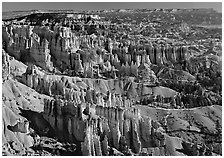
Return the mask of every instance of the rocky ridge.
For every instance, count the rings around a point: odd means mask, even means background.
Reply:
[[[29,155],[41,150],[47,152],[42,154],[59,155],[63,153],[78,155],[94,156],[109,155],[151,155],[155,156],[162,155],[221,155],[220,130],[221,114],[220,103],[220,97],[218,93],[205,91],[210,86],[203,88],[196,82],[202,80],[197,76],[203,68],[211,77],[211,69],[219,68],[221,60],[219,55],[205,54],[201,57],[192,53],[192,45],[174,44],[161,44],[157,41],[145,39],[122,39],[107,35],[91,34],[80,33],[76,25],[60,26],[60,24],[51,24],[47,26],[36,26],[11,24],[3,26],[3,49],[2,53],[3,63],[3,143],[3,147],[5,155]],[[176,85],[186,83],[192,85],[182,93],[178,87],[174,90],[172,85],[177,81]],[[95,29],[101,29],[108,26],[96,21]],[[82,24],[82,30],[90,33],[91,29]],[[199,139],[203,144],[197,144],[193,139]],[[108,27],[113,31],[114,25],[112,24]],[[65,145],[58,142],[69,143],[69,145]],[[191,101],[196,98],[198,103]],[[190,96],[188,91],[194,91]],[[50,137],[46,141],[44,136]],[[64,20],[62,25],[67,25]],[[25,145],[25,150],[20,149]],[[166,81],[167,78],[172,84]],[[202,108],[197,106],[206,106]]]

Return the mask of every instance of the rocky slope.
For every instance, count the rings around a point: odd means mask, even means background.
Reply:
[[[27,134],[26,130],[19,131],[16,129],[10,129],[9,126],[15,126],[18,118],[25,119],[20,114],[22,109],[25,117],[30,123],[38,134],[43,135],[47,135],[58,138],[62,142],[76,143],[81,146],[80,152],[84,155],[109,155],[109,148],[112,147],[125,153],[153,155],[184,155],[182,143],[185,141],[192,142],[195,138],[203,140],[203,135],[208,135],[215,138],[216,128],[216,120],[221,121],[221,106],[216,106],[184,110],[171,110],[151,108],[141,105],[134,106],[128,98],[122,100],[121,95],[123,92],[125,82],[117,80],[89,79],[74,77],[70,77],[55,75],[47,75],[39,70],[39,75],[37,70],[35,74],[28,74],[25,72],[20,79],[22,83],[11,79],[6,80],[3,84],[3,143],[7,143],[12,141],[17,143],[13,147],[20,151],[20,154],[25,154],[20,150],[22,146],[29,147],[34,145],[34,138]],[[110,96],[111,100],[106,101],[100,96],[98,92],[106,93],[107,91],[112,92],[112,89],[117,95]],[[147,87],[143,88],[147,92],[154,90],[156,95],[161,87],[153,88]],[[167,131],[165,131],[163,120],[168,113],[170,118],[167,122]],[[39,79],[35,79],[35,75],[41,77],[43,75],[40,83],[34,83]],[[35,70],[38,69],[28,67],[27,70]],[[166,96],[169,92],[165,93],[163,89],[162,91]],[[80,89],[87,89],[85,92]],[[37,115],[32,114],[33,110]],[[205,132],[201,129],[207,129]],[[65,82],[67,86],[63,85]],[[85,88],[90,87],[90,89]]]
[[[161,44],[159,39],[141,39],[131,36],[124,40],[119,33],[114,37],[106,34],[115,31],[113,24],[108,25],[97,20],[96,28],[102,31],[104,27],[110,27],[109,31],[102,34],[87,34],[83,32],[91,32],[85,24],[81,22],[82,32],[78,28],[66,18],[57,24],[50,22],[48,26],[39,26],[27,20],[27,24],[3,24],[2,74],[2,117],[3,155],[77,155],[90,156],[125,155],[164,156],[221,155],[221,125],[222,121],[221,92],[219,80],[210,84],[205,84],[205,76],[212,82],[216,78],[221,79],[221,57],[218,53],[211,55],[212,46],[205,52],[195,53],[191,48],[195,46],[172,43]],[[45,23],[44,14],[36,15]],[[54,13],[48,15],[54,17]],[[92,26],[89,22],[87,26]]]

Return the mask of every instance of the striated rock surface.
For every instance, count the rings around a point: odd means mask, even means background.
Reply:
[[[192,28],[171,20],[165,30],[161,29],[165,18],[160,20],[152,18],[147,25],[144,21],[141,11],[118,10],[98,13],[108,17],[109,21],[102,20],[99,16],[81,14],[57,13],[34,13],[21,19],[7,20],[3,23],[2,30],[3,48],[2,52],[3,80],[2,87],[3,116],[2,121],[3,155],[44,155],[111,156],[176,156],[221,155],[221,124],[222,120],[221,107],[221,71],[220,66],[221,60],[220,53],[216,53],[213,48],[215,44],[203,45],[204,40],[197,40],[198,46],[186,39],[193,36]],[[125,21],[130,18],[123,18],[131,13],[138,14],[141,24],[137,18],[136,24],[131,23],[117,24],[111,22],[120,19]],[[161,18],[167,14],[172,16],[181,14],[179,10],[173,10],[151,11],[145,10],[146,14],[150,16],[156,12],[161,13]],[[180,33],[171,38],[172,31],[180,28]],[[127,11],[122,17],[118,18],[123,11]],[[111,17],[116,14],[116,20]]]
[[[79,72],[84,73],[89,70],[84,68],[86,63],[92,60],[97,64],[102,64],[102,60],[107,61],[106,63],[107,71],[111,69],[108,64],[112,66],[121,71],[120,74],[125,76],[126,75],[130,76],[135,75],[136,77],[136,69],[131,65],[137,64],[138,67],[142,63],[155,64],[160,66],[168,64],[168,62],[175,64],[177,63],[181,63],[188,60],[190,56],[189,52],[185,46],[178,47],[176,46],[170,47],[172,46],[165,47],[157,45],[146,45],[143,49],[144,51],[140,50],[138,45],[131,45],[125,48],[121,49],[115,46],[111,45],[111,51],[110,55],[104,51],[107,50],[98,47],[95,45],[91,51],[88,47],[92,46],[91,41],[93,37],[91,35],[83,36],[77,36],[72,32],[70,28],[59,26],[55,26],[51,31],[49,27],[45,27],[29,26],[25,25],[21,26],[16,25],[12,27],[8,26],[3,27],[3,40],[5,43],[5,50],[11,55],[15,56],[16,59],[21,60],[27,61],[32,60],[39,66],[50,71],[54,70],[53,69],[53,65],[57,66],[60,70],[64,70],[70,68],[75,71],[75,74]],[[95,42],[99,43],[106,39],[93,38]],[[122,64],[125,70],[125,73],[122,73]],[[112,41],[111,39],[111,43],[115,43],[118,41]],[[82,50],[84,44],[86,48]],[[126,56],[121,54],[126,53]],[[93,53],[95,57],[93,59]]]

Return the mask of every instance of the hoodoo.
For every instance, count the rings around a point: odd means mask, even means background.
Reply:
[[[219,25],[221,20],[221,13],[208,9],[115,9],[111,10],[90,11],[54,10],[47,11],[3,12],[2,33],[2,155],[28,156],[142,156],[222,156],[222,151],[222,105],[222,96],[221,41],[221,29],[211,27]]]

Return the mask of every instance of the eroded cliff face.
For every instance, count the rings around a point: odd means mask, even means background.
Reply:
[[[3,48],[3,113],[3,148],[6,155],[10,153],[14,155],[29,155],[27,149],[31,147],[42,155],[44,151],[49,151],[49,155],[65,155],[63,154],[94,156],[108,155],[112,156],[131,155],[143,155],[147,156],[170,155],[211,155],[215,153],[221,154],[221,125],[221,106],[216,105],[221,103],[221,97],[216,92],[221,94],[220,83],[221,76],[220,71],[221,60],[216,50],[220,50],[220,31],[215,30],[215,35],[203,28],[192,27],[189,35],[189,28],[184,28],[183,19],[175,19],[175,15],[181,14],[182,10],[158,10],[150,11],[150,16],[146,13],[150,10],[114,10],[110,11],[97,12],[97,16],[81,13],[75,14],[62,11],[45,13],[35,13],[19,18],[4,20],[2,28]],[[132,20],[136,20],[136,24],[127,22],[130,13]],[[161,12],[161,21],[154,19]],[[171,22],[165,17],[172,15]],[[144,21],[145,15],[150,22]],[[122,19],[122,24],[115,24]],[[203,144],[195,143],[196,139]],[[202,39],[198,40],[190,40],[191,38]],[[116,19],[113,18],[116,13]]]
[[[26,73],[24,73],[22,77],[23,83],[39,92],[43,94],[49,95],[54,97],[54,99],[45,99],[44,106],[43,116],[50,124],[52,128],[56,130],[57,136],[59,138],[63,141],[74,142],[80,142],[83,155],[108,155],[109,147],[113,147],[123,152],[132,152],[139,154],[143,148],[159,147],[163,148],[165,144],[165,133],[161,132],[161,128],[159,124],[151,120],[150,117],[141,117],[139,109],[135,108],[130,97],[121,96],[125,93],[124,89],[125,85],[134,84],[127,80],[122,81],[113,79],[109,80],[97,79],[91,79],[75,77],[70,77],[54,75],[48,75],[39,71],[37,67],[28,67]],[[141,96],[142,92],[136,92],[136,96]],[[146,94],[149,88],[145,86]]]
[[[60,100],[45,100],[45,105],[43,114],[45,118],[58,133],[58,137],[64,140],[71,142],[82,142],[82,149],[83,155],[107,155],[108,150],[110,145],[111,146],[119,150],[122,149],[122,144],[121,138],[126,141],[125,146],[130,149],[135,153],[140,153],[143,146],[146,148],[155,147],[164,147],[165,141],[164,134],[158,131],[159,124],[157,127],[152,126],[151,119],[149,118],[141,118],[139,110],[133,107],[121,107],[114,105],[110,107],[98,105],[90,107],[84,103],[82,104],[78,104],[74,102],[69,101],[65,101],[58,99]]]
[[[110,147],[114,148],[125,153],[132,152],[136,154],[142,154],[145,149],[148,155],[151,151],[154,155],[163,155],[166,149],[163,148],[166,144],[166,134],[160,125],[151,120],[150,116],[146,117],[141,117],[138,109],[133,106],[133,98],[140,100],[147,98],[149,94],[159,95],[165,98],[171,98],[176,96],[177,92],[165,87],[157,86],[148,87],[148,84],[153,84],[158,81],[156,75],[151,69],[150,65],[155,64],[160,66],[178,61],[186,60],[184,55],[173,54],[168,58],[169,54],[164,54],[168,52],[169,48],[157,48],[142,50],[139,53],[127,52],[127,48],[110,48],[112,53],[108,54],[102,49],[98,49],[94,52],[77,51],[74,53],[68,51],[71,47],[71,41],[66,42],[62,40],[69,40],[76,37],[67,29],[61,29],[55,28],[55,32],[44,29],[33,28],[31,32],[31,46],[28,50],[32,51],[30,56],[35,59],[39,66],[45,69],[53,67],[50,57],[54,57],[54,66],[60,65],[62,70],[67,67],[74,68],[75,74],[82,74],[85,78],[55,75],[41,71],[36,66],[28,66],[27,70],[22,76],[21,80],[24,84],[40,93],[53,97],[55,99],[45,99],[43,116],[48,121],[52,128],[56,130],[57,136],[60,140],[76,143],[80,143],[83,155],[108,155]],[[99,76],[99,68],[98,73],[94,73],[94,65],[102,65],[101,71],[110,71],[115,73],[111,74],[112,79],[106,80]],[[141,84],[137,84],[132,78],[122,80],[116,79],[116,76],[132,76],[138,78]],[[74,39],[88,44],[88,37]],[[183,53],[185,49],[181,47],[177,49]],[[38,51],[42,51],[43,57],[40,57]],[[159,148],[159,152],[163,153],[157,153],[156,148]],[[18,31],[21,35],[26,33],[22,33]],[[101,39],[94,39],[99,41],[103,39]],[[153,151],[149,149],[154,147]]]
[[[98,64],[103,65],[107,71],[113,70],[112,67],[116,68],[118,71],[115,75],[128,76],[136,76],[136,68],[142,63],[154,64],[160,66],[171,66],[186,61],[190,58],[190,54],[186,46],[164,46],[148,44],[149,45],[139,45],[138,43],[126,44],[120,43],[114,40],[108,39],[102,36],[98,37],[93,35],[77,36],[72,32],[71,28],[54,25],[53,30],[46,26],[38,27],[40,26],[16,25],[3,26],[3,41],[6,52],[18,59],[25,62],[32,61],[37,65],[52,72],[54,66],[62,71],[69,69],[73,70],[76,73],[81,72],[85,74],[85,77],[92,78],[91,70],[93,66]],[[121,47],[118,45],[125,45]]]
[[[49,43],[46,38],[41,37],[36,33],[32,31],[37,29],[33,26],[29,26],[21,25],[23,26],[17,25],[10,26],[12,25],[3,27],[3,41],[5,45],[4,47],[5,47],[6,52],[13,56],[18,60],[20,60],[24,62],[33,62],[37,65],[43,68],[48,70],[52,70],[53,66],[51,59],[51,57],[49,47]]]
[[[10,62],[9,59],[10,61],[9,56],[3,49],[2,52],[2,78],[5,79],[9,77],[10,73]]]
[[[25,108],[29,108],[31,104],[38,108],[43,107],[41,114],[49,124],[41,120],[36,120],[39,128],[45,133],[49,131],[49,127],[53,128],[58,139],[63,142],[75,143],[80,146],[83,155],[111,155],[111,147],[113,148],[113,152],[120,155],[129,153],[139,155],[185,155],[175,149],[186,150],[191,150],[193,144],[182,145],[183,140],[194,139],[189,137],[183,132],[180,134],[182,138],[169,136],[165,130],[164,124],[161,124],[161,119],[169,113],[173,113],[174,117],[170,116],[167,120],[168,132],[171,136],[171,133],[175,134],[176,130],[189,130],[189,132],[200,132],[199,125],[194,122],[198,118],[205,118],[200,120],[200,124],[208,128],[211,133],[215,131],[215,125],[206,124],[211,111],[214,111],[214,118],[221,118],[221,111],[220,106],[206,107],[202,109],[186,110],[170,110],[150,108],[145,106],[133,106],[127,99],[123,102],[119,95],[109,95],[108,98],[91,95],[95,93],[93,89],[89,89],[86,87],[94,87],[98,91],[107,92],[105,87],[110,88],[106,81],[101,80],[102,83],[95,87],[93,80],[83,78],[63,77],[72,81],[72,79],[79,81],[71,87],[78,89],[82,87],[85,91],[78,90],[71,98],[63,97],[63,93],[57,94],[53,91],[51,97],[44,95],[41,91],[38,93],[34,90],[18,82],[11,83],[11,80],[7,80],[4,84],[4,88],[3,95],[7,97],[4,101],[4,127],[4,142],[18,138],[18,144],[14,146],[20,149],[24,143],[28,147],[33,145],[33,138],[25,133],[18,132],[18,135],[14,132],[7,130],[7,125],[16,126],[16,118],[22,117],[18,114],[14,116],[9,107],[14,106],[14,100],[18,102],[18,106]],[[185,115],[189,115],[188,118],[195,117],[191,121],[191,127],[188,129],[188,120]],[[122,93],[121,88],[123,84],[119,83],[117,87],[117,93]],[[33,69],[41,76],[45,74],[34,67]],[[54,75],[54,79],[61,79],[61,76]],[[27,73],[32,74],[32,69],[28,68]],[[33,114],[28,117],[35,118]],[[217,148],[220,147],[217,143]],[[41,97],[41,100],[37,99]],[[18,109],[16,113],[20,111]]]

